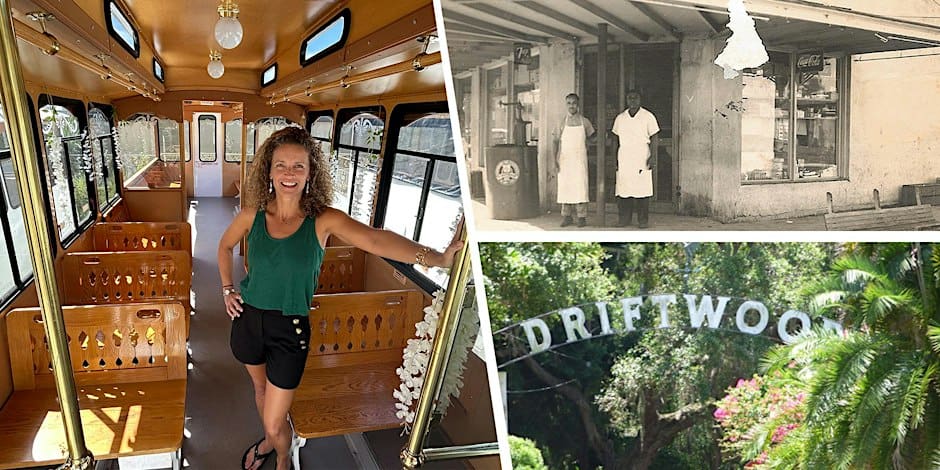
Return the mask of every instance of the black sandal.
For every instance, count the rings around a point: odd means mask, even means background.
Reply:
[[[259,452],[260,444],[265,440],[264,436],[245,451],[240,462],[240,468],[243,470],[248,470],[254,468],[261,468],[272,454],[275,453],[273,449],[266,453],[262,454]],[[247,468],[245,465],[246,461],[250,453],[252,453],[252,459],[250,464]],[[261,465],[256,466],[259,461]]]

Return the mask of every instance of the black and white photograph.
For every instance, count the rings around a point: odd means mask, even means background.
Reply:
[[[484,0],[441,0],[476,225],[481,230],[875,230],[921,230],[935,225],[940,162],[935,157],[940,140],[937,83],[940,72],[940,4],[933,1],[842,1],[532,0],[507,2]]]

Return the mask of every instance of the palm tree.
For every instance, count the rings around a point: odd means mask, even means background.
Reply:
[[[770,447],[770,431],[756,432],[751,458],[766,451],[769,466],[782,468],[897,469],[940,468],[940,263],[940,246],[902,243],[846,245],[843,255],[835,262],[833,276],[814,288],[811,312],[841,318],[847,334],[818,331],[810,332],[794,344],[772,350],[764,357],[767,376],[802,384],[807,394],[803,426],[778,446]]]

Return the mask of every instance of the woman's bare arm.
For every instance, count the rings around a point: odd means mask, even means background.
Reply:
[[[335,235],[363,250],[382,257],[406,263],[418,263],[417,255],[426,247],[409,239],[388,230],[374,228],[358,222],[339,210],[328,208],[317,219],[318,225],[329,235]],[[429,250],[425,256],[425,263],[430,266],[451,267],[455,253],[463,246],[463,242],[456,240],[442,253],[435,250]]]
[[[223,234],[220,240],[218,250],[218,262],[221,281],[222,286],[233,286],[232,270],[233,266],[233,248],[248,234],[256,214],[255,210],[243,209],[236,217]],[[224,297],[227,313],[234,319],[241,311],[241,297],[237,292]]]

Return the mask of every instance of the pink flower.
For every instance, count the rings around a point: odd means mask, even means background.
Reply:
[[[717,420],[722,421],[727,418],[730,414],[726,409],[720,407],[715,410],[714,415],[714,416]]]

